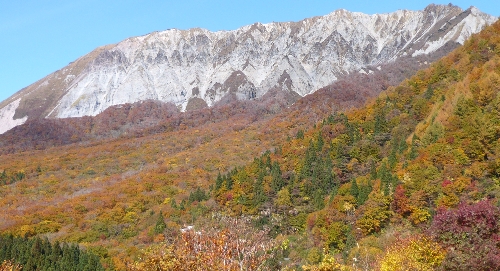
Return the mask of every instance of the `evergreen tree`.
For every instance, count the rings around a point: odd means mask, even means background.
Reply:
[[[172,208],[177,209],[178,205],[177,207],[176,201],[173,197],[171,200],[171,206]]]
[[[272,176],[271,186],[274,192],[276,193],[282,189],[285,185],[285,183],[283,179],[281,169],[279,164],[276,160],[272,165],[271,170],[271,178]]]
[[[7,184],[7,180],[8,180],[7,174],[5,170],[4,169],[0,175],[0,185],[4,185]]]
[[[165,225],[164,217],[162,213],[162,211],[160,211],[156,224],[154,230],[155,233],[158,234],[163,233],[166,228],[166,223]]]
[[[316,141],[316,150],[317,152],[321,152],[323,148],[324,145],[324,141],[321,133],[322,132],[318,133]]]
[[[266,151],[264,155],[265,157],[265,167],[270,170],[272,165],[271,162],[270,154],[269,151]]]
[[[412,138],[412,143],[408,157],[412,160],[416,159],[418,155],[418,149],[417,145],[418,137],[414,134]]]
[[[338,186],[336,184],[332,189],[329,195],[330,195],[330,202],[333,201],[334,198],[337,194],[338,190]]]
[[[357,183],[355,179],[352,179],[351,184],[350,193],[353,197],[357,199],[359,194],[359,189]]]
[[[344,260],[347,260],[347,258],[351,249],[356,246],[356,239],[352,232],[352,226],[349,226],[348,230],[346,232],[346,242],[344,248],[342,252],[342,256]]]
[[[386,132],[387,128],[387,123],[385,113],[381,110],[375,115],[374,134],[377,134]]]
[[[403,138],[402,138],[398,147],[398,151],[400,155],[401,154],[408,148],[408,145],[405,139]]]
[[[231,174],[229,174],[225,176],[224,175],[223,179],[226,184],[226,186],[227,190],[231,190],[233,185],[233,180],[231,176]]]
[[[302,130],[298,130],[297,134],[296,135],[296,139],[303,139],[304,137],[304,131]]]
[[[253,188],[253,195],[254,193],[253,202],[253,206],[257,207],[267,200],[266,196],[264,192],[264,188],[263,186],[265,173],[263,171],[259,171],[259,174]]]
[[[304,161],[303,166],[301,172],[301,177],[304,178],[311,177],[313,174],[313,166],[315,162],[317,157],[316,156],[315,147],[312,141],[313,140],[311,140],[307,149],[305,153]]]
[[[215,190],[217,191],[221,188],[223,184],[223,180],[221,175],[219,171],[216,181],[216,183]]]
[[[387,166],[387,163],[384,161],[380,167],[379,171],[378,172],[378,177],[381,181],[381,188],[384,193],[385,196],[389,195],[390,191],[389,187],[392,182],[393,177],[390,171]]]
[[[431,99],[434,94],[434,91],[430,85],[429,85],[425,93],[424,94],[424,98],[428,100]]]
[[[205,193],[199,186],[194,192],[190,192],[189,199],[189,203],[196,201],[200,202],[208,199],[209,197]]]
[[[316,210],[320,210],[324,208],[325,204],[324,203],[324,197],[323,193],[319,190],[317,190],[314,192],[313,201],[313,206],[314,206]]]
[[[60,245],[59,241],[56,241],[53,246],[52,249],[52,251],[48,258],[49,258],[51,263],[52,263],[51,266],[55,267],[56,263],[59,262],[60,258],[62,255],[61,245]]]
[[[396,166],[397,162],[396,149],[394,149],[390,154],[388,158],[389,167],[392,169]]]
[[[371,165],[370,174],[370,179],[373,180],[377,179],[377,169],[374,161]]]
[[[363,205],[368,198],[368,195],[371,193],[372,189],[371,183],[369,181],[368,185],[361,185],[359,188],[359,192],[357,198],[357,205],[359,206]]]

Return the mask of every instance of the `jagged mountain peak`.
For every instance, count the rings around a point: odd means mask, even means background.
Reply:
[[[173,103],[185,111],[191,99],[196,99],[196,103],[211,106],[229,95],[242,99],[254,99],[262,96],[271,89],[293,91],[303,96],[332,83],[341,75],[358,71],[364,67],[390,62],[402,56],[414,56],[433,53],[451,43],[463,43],[471,34],[479,32],[484,26],[495,21],[495,17],[483,13],[472,7],[464,11],[454,5],[435,5],[431,4],[422,11],[399,10],[391,13],[369,15],[340,9],[327,15],[304,19],[298,22],[266,23],[256,23],[236,29],[213,32],[206,29],[196,28],[187,30],[171,29],[130,38],[116,44],[99,48],[69,65],[21,91],[0,105],[0,118],[5,125],[3,132],[23,122],[11,120],[43,117],[56,118],[77,117],[98,114],[110,106],[146,100],[154,100]],[[36,97],[46,99],[43,104],[37,104]]]

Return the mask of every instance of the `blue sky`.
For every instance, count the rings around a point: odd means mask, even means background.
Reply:
[[[185,0],[181,1],[137,0],[24,0],[20,1],[0,0],[0,102],[22,88],[65,66],[70,62],[100,46],[118,42],[128,37],[142,35],[171,28],[186,29],[197,27],[205,28],[213,31],[233,29],[256,22],[266,23],[276,21],[298,21],[305,18],[320,15],[324,15],[341,8],[370,14],[377,13],[386,13],[401,9],[420,10],[432,2],[420,1],[390,1],[382,0],[370,1],[298,0]],[[464,1],[460,0],[452,3],[465,9],[472,5],[489,14],[500,16],[500,4],[496,1]],[[434,1],[433,3],[448,4],[448,1]]]

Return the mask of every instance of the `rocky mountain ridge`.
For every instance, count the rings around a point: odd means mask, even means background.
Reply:
[[[29,118],[59,118],[89,116],[97,115],[110,106],[146,100],[154,100],[173,103],[182,110],[213,105],[225,98],[230,97],[242,100],[259,98],[271,89],[298,93],[301,97],[332,83],[340,76],[354,72],[365,72],[362,68],[390,62],[400,57],[425,55],[453,44],[461,44],[471,35],[497,19],[472,7],[464,11],[458,7],[450,5],[430,5],[422,11],[400,10],[392,13],[371,15],[343,10],[338,10],[325,16],[315,17],[296,22],[261,24],[257,23],[231,31],[210,32],[204,29],[177,30],[173,29],[128,39],[116,44],[99,48],[58,71],[22,90],[0,104],[1,134]]]

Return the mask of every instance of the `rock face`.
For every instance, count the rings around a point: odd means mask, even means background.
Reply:
[[[359,71],[366,66],[390,62],[401,56],[414,56],[431,53],[451,43],[463,43],[471,34],[479,32],[485,25],[493,23],[497,19],[472,7],[464,11],[456,6],[430,5],[422,11],[400,10],[392,13],[369,15],[340,9],[325,16],[310,18],[297,22],[261,24],[257,23],[236,30],[213,32],[203,29],[180,30],[174,29],[127,39],[117,44],[99,48],[69,65],[21,91],[0,104],[0,111],[4,106],[17,107],[14,119],[47,117],[60,118],[97,115],[110,106],[150,99],[173,103],[183,110],[213,105],[228,95],[241,99],[254,99],[262,96],[270,89],[297,92],[301,97],[333,82],[342,74]],[[35,100],[43,97],[44,103],[38,105]],[[9,125],[17,125],[22,122],[9,121]],[[7,122],[1,119],[2,126]]]

